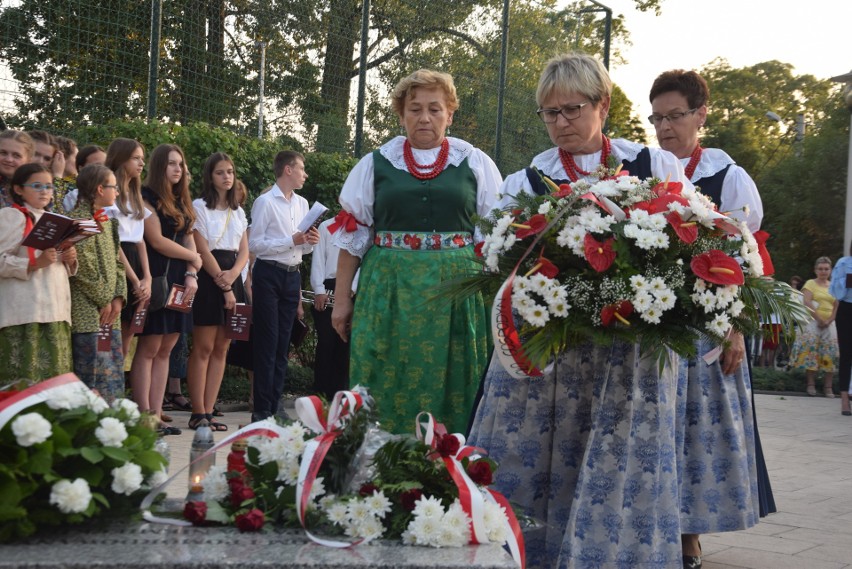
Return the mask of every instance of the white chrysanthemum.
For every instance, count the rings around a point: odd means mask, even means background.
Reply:
[[[714,293],[710,290],[706,290],[700,295],[698,305],[703,307],[706,314],[712,313],[715,308],[716,302],[716,298]]]
[[[392,505],[390,500],[385,496],[383,491],[380,490],[375,492],[371,495],[365,498],[365,501],[371,512],[375,516],[382,518],[392,511]]]
[[[667,310],[672,309],[675,305],[677,297],[673,291],[667,288],[657,292],[655,292],[654,296],[656,300],[662,308],[663,310]]]
[[[504,508],[498,504],[490,501],[486,501],[483,516],[483,520],[488,538],[491,542],[504,543],[507,537],[506,527],[507,517]]]
[[[649,309],[654,301],[653,296],[646,290],[640,290],[633,298],[632,303],[634,308],[637,312],[642,313]]]
[[[83,478],[78,478],[72,482],[68,480],[61,480],[55,483],[52,487],[49,502],[52,505],[56,505],[61,512],[66,514],[81,513],[87,509],[92,499],[91,491],[87,482]]]
[[[647,230],[640,230],[638,235],[635,241],[637,247],[645,250],[649,250],[657,247],[656,237],[655,233]]]
[[[647,229],[659,232],[664,231],[668,224],[668,222],[665,217],[662,213],[658,213],[649,216],[645,224],[645,226]]]
[[[438,538],[442,546],[459,547],[466,545],[470,542],[471,535],[470,526],[470,519],[463,509],[457,499],[447,510],[441,520],[441,524],[442,530]]]
[[[486,256],[486,267],[491,271],[495,272],[499,270],[499,260],[500,258],[498,253],[489,251]]]
[[[141,416],[138,405],[132,400],[124,398],[113,400],[112,407],[113,409],[125,415],[127,424],[133,426],[137,424]]]
[[[343,525],[349,520],[347,503],[337,502],[324,509],[325,510],[329,520],[336,525]]]
[[[651,231],[652,239],[655,248],[662,249],[666,249],[669,247],[670,241],[669,235],[661,231]]]
[[[536,273],[529,278],[530,287],[532,291],[541,295],[542,294],[548,291],[552,284],[552,280],[548,278],[540,273]]]
[[[151,474],[146,482],[147,486],[151,488],[155,488],[166,482],[168,479],[168,474],[164,468]]]
[[[648,219],[650,215],[648,211],[641,209],[636,209],[634,210],[630,210],[630,224],[634,224],[639,227],[643,227],[643,225]]]
[[[99,395],[89,390],[86,394],[88,408],[97,414],[101,414],[110,407],[105,400]]]
[[[652,293],[656,294],[667,289],[668,288],[665,282],[661,277],[655,277],[649,281],[649,288],[652,292]]]
[[[128,434],[124,425],[119,419],[112,417],[105,417],[100,420],[99,426],[95,431],[95,435],[102,444],[107,447],[121,447],[123,442],[127,439]]]
[[[48,406],[53,410],[63,409],[67,410],[87,406],[88,400],[86,395],[89,390],[82,384],[68,384],[59,389],[52,391],[47,402]]]
[[[547,301],[549,310],[551,314],[555,317],[564,317],[568,316],[571,306],[565,299],[557,298],[548,298]]]
[[[539,207],[537,213],[542,214],[547,214],[551,209],[552,205],[550,201],[544,201]]]
[[[576,254],[583,255],[584,243],[584,239],[586,232],[583,227],[574,224],[569,221],[557,234],[557,244],[562,247],[569,248]]]
[[[417,541],[415,536],[407,529],[401,534],[402,543],[409,546],[420,545]]]
[[[283,428],[283,435],[286,439],[291,441],[296,440],[304,440],[308,432],[305,426],[301,422],[296,421]]]
[[[640,317],[645,321],[651,324],[656,324],[660,323],[662,314],[662,310],[658,306],[656,302],[653,302],[645,311],[641,313]]]
[[[730,327],[730,321],[728,315],[724,314],[717,314],[711,322],[707,324],[707,329],[718,336],[722,336],[726,334]]]
[[[277,462],[278,466],[278,474],[275,480],[282,481],[288,485],[293,486],[297,484],[299,475],[300,467],[298,459],[289,454],[285,459]]]
[[[689,208],[680,203],[675,201],[673,201],[668,204],[668,210],[674,212],[678,213],[684,219],[689,212],[690,214]]]
[[[635,240],[641,236],[644,230],[637,224],[631,222],[627,224],[622,228],[626,237]]]
[[[649,287],[649,283],[647,279],[642,275],[634,275],[630,277],[630,282],[631,286],[634,291],[640,291],[645,290]]]
[[[381,538],[385,530],[380,520],[374,517],[369,517],[356,524],[354,528],[358,536],[362,537],[366,540],[369,540]]]
[[[120,467],[112,469],[111,473],[113,480],[111,487],[112,491],[118,494],[130,495],[140,489],[144,480],[141,467],[137,464],[129,462]]]
[[[273,462],[283,461],[289,452],[288,443],[283,437],[270,437],[256,441],[253,445],[258,451],[258,464],[262,465]]]
[[[441,517],[433,517],[415,514],[414,519],[409,523],[408,530],[411,533],[417,544],[424,545],[432,545],[437,546],[441,528]]]
[[[550,320],[550,315],[546,307],[535,303],[530,303],[530,305],[522,308],[518,308],[521,317],[534,327],[542,327]]]
[[[348,503],[347,514],[352,523],[356,525],[366,519],[373,516],[372,515],[370,508],[363,499],[353,499]]]
[[[52,426],[43,416],[38,413],[27,413],[16,418],[12,423],[12,431],[16,438],[17,444],[23,447],[27,447],[44,442],[52,435]]]
[[[507,213],[506,213],[497,221],[494,228],[493,235],[500,236],[504,234],[514,221],[514,217]]]
[[[745,307],[745,304],[741,300],[737,299],[731,305],[728,309],[728,314],[732,317],[736,318],[740,315]]]
[[[699,278],[694,284],[693,290],[697,292],[704,292],[707,288],[707,284],[704,280]]]
[[[202,486],[204,493],[205,499],[209,501],[218,501],[227,497],[230,493],[230,489],[227,481],[226,472],[226,467],[223,465],[214,465],[208,471],[202,482]]]
[[[415,502],[415,507],[412,513],[416,516],[420,516],[425,518],[438,519],[443,516],[444,510],[441,502],[439,499],[429,496],[423,496]]]

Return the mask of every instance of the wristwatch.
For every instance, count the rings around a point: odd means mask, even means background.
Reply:
[[[191,271],[186,271],[185,274],[186,277],[191,277],[197,280],[198,280],[198,276],[197,272]]]

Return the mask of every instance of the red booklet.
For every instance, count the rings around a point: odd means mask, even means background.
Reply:
[[[171,288],[165,307],[169,309],[187,313],[192,310],[192,299],[187,299],[185,286],[174,284]]]
[[[144,327],[147,316],[150,299],[137,305],[137,307],[130,322],[129,332],[135,334],[141,333],[144,329]]]
[[[44,212],[20,245],[42,250],[53,248],[63,250],[86,238],[102,233],[101,225],[94,219],[75,219],[51,212]]]
[[[250,331],[250,327],[252,319],[252,306],[246,304],[238,303],[233,310],[226,311],[226,337],[234,340],[245,341],[249,340]]]
[[[110,352],[111,350],[112,324],[101,325],[99,329],[97,339],[97,352]]]

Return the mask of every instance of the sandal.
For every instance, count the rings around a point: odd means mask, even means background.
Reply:
[[[190,401],[180,393],[165,393],[164,406],[169,405],[173,410],[188,411],[192,412],[192,406]]]
[[[162,436],[173,435],[181,435],[182,433],[181,429],[171,426],[163,425],[158,428],[157,432]]]
[[[161,413],[160,417],[162,421],[166,423],[170,423],[173,422],[173,418],[171,416],[164,414],[166,413]]]
[[[221,432],[228,431],[228,427],[226,424],[214,421],[212,414],[207,414],[205,417],[207,420],[210,427],[212,431]]]
[[[216,406],[214,406],[212,414],[215,417],[223,417],[224,415],[224,413]]]
[[[206,421],[209,417],[205,414],[199,413],[192,413],[188,422],[188,427],[193,430],[197,430],[201,425],[202,421]]]
[[[830,387],[826,387],[824,390],[824,394],[826,398],[835,398],[835,394],[833,393],[833,389]]]

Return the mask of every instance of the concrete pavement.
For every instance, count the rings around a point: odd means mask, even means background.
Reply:
[[[764,519],[756,526],[746,531],[706,535],[701,537],[704,554],[704,569],[852,569],[852,417],[841,416],[839,399],[771,394],[757,394],[756,399],[758,423],[778,512]],[[171,474],[187,464],[193,431],[185,428],[190,413],[169,412],[175,419],[174,425],[184,429],[183,435],[167,437],[172,457]],[[248,411],[226,411],[226,416],[218,419],[230,426],[230,432],[251,420]],[[187,475],[185,470],[169,488],[169,497],[183,498],[187,490]],[[224,463],[227,449],[217,455],[217,463]]]

